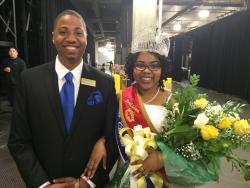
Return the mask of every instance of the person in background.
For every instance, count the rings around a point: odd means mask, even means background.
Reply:
[[[13,100],[16,86],[18,83],[20,79],[21,72],[22,72],[26,69],[26,65],[23,59],[19,58],[17,49],[13,47],[10,47],[8,53],[9,57],[3,62],[2,68],[2,72],[6,82],[5,85],[6,85],[7,95],[10,103],[13,107]]]
[[[109,70],[111,75],[114,74],[114,65],[112,61],[108,62],[109,66]]]
[[[101,69],[99,69],[103,72],[105,72],[105,64],[103,62]]]
[[[10,133],[8,144],[9,150],[15,161],[22,177],[27,187],[42,188],[78,187],[83,188],[92,187],[93,183],[100,188],[109,180],[109,172],[118,157],[118,152],[116,146],[114,125],[117,102],[114,86],[113,78],[84,63],[82,58],[84,54],[87,43],[87,34],[86,25],[81,15],[72,10],[64,10],[55,18],[52,41],[57,50],[58,54],[55,61],[32,68],[24,72],[21,76],[21,81],[18,86],[14,108]],[[91,172],[94,166],[96,170],[90,181],[82,174],[85,168]],[[95,166],[91,165],[97,160],[103,160],[103,165]],[[97,150],[99,155],[94,155]]]

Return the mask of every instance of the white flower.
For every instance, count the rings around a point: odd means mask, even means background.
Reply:
[[[179,109],[178,106],[179,108],[179,103],[175,103],[173,106],[173,111],[179,113]]]
[[[201,128],[208,123],[209,119],[205,114],[206,113],[203,113],[199,114],[194,122],[194,126],[198,128]]]
[[[232,114],[234,115],[229,115],[229,118],[232,123],[233,123],[237,120],[240,120],[240,118],[239,114],[235,113]]]
[[[174,103],[173,107],[176,108],[178,108],[179,103],[177,102],[175,103]]]
[[[221,106],[221,105],[218,104],[218,105],[210,107],[212,108],[210,109],[213,114],[220,114],[223,110]]]

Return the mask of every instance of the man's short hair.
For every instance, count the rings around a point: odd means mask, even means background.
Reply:
[[[17,48],[13,46],[10,46],[8,49],[8,50],[13,49],[15,49],[17,52]]]
[[[87,35],[87,33],[86,24],[82,16],[77,12],[74,10],[69,9],[65,10],[58,14],[54,22],[54,26],[53,29],[54,31],[59,18],[66,15],[73,15],[79,18],[80,18],[81,22],[82,21],[84,29]]]

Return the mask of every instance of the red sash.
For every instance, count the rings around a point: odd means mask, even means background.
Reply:
[[[141,125],[144,128],[149,126],[152,132],[156,132],[156,130],[147,114],[145,109],[141,98],[137,91],[136,87],[134,86],[130,86],[122,91],[120,95],[120,101],[119,105],[121,118],[123,123],[126,127],[132,128],[137,125]]]

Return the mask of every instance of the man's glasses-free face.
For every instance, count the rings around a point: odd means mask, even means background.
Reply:
[[[150,63],[152,64],[147,64],[141,61],[136,61],[134,67],[135,69],[139,71],[143,71],[147,68],[152,71],[157,71],[161,69],[161,66],[159,61],[155,61]]]

